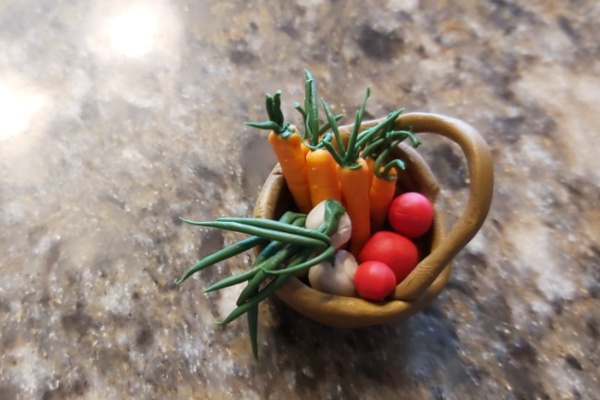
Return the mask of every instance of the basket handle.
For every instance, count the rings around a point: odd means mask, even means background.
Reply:
[[[469,196],[466,209],[447,235],[437,247],[425,258],[417,266],[396,288],[394,295],[394,299],[410,301],[418,299],[423,294],[445,267],[475,235],[482,225],[488,213],[491,203],[493,191],[493,163],[490,150],[482,137],[474,128],[462,121],[436,114],[420,113],[411,113],[399,116],[395,123],[395,129],[412,129],[414,133],[431,133],[443,136],[458,144],[466,157],[470,177],[469,190]],[[377,124],[380,120],[364,122],[362,128],[366,128]]]
[[[473,238],[485,221],[491,204],[493,192],[493,163],[490,150],[481,135],[472,127],[464,122],[456,119],[434,114],[420,113],[411,113],[399,117],[395,122],[395,128],[412,128],[414,133],[431,133],[443,136],[458,144],[465,155],[470,177],[468,202],[465,210],[448,234],[434,251],[429,254],[397,287],[393,298],[405,300],[416,300],[422,295],[444,268],[466,245]]]

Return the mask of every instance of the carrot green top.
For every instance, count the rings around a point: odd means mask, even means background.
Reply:
[[[393,149],[406,139],[410,138],[412,146],[416,149],[422,142],[409,130],[392,130],[393,124],[389,124],[383,128],[382,133],[378,136],[373,138],[364,148],[360,157],[366,158],[368,157],[375,160],[374,172],[377,177],[382,179],[391,180],[395,179],[395,175],[390,174],[391,168],[395,166],[401,169],[405,169],[405,165],[403,161],[399,159],[394,159],[388,162],[389,157]]]
[[[327,103],[322,99],[323,106],[333,133],[325,137],[322,141],[325,148],[329,151],[340,166],[350,169],[360,168],[361,164],[357,162],[358,158],[370,157],[376,160],[375,174],[380,178],[395,179],[389,173],[394,166],[404,169],[404,164],[402,160],[396,159],[386,163],[386,160],[390,154],[392,149],[405,139],[410,138],[414,148],[421,144],[411,131],[403,130],[393,131],[394,122],[405,109],[401,109],[391,113],[380,123],[359,133],[367,100],[371,94],[368,87],[363,102],[356,114],[355,123],[345,148],[336,122]],[[332,135],[336,138],[337,150],[331,142]]]
[[[266,108],[269,119],[268,121],[257,123],[249,122],[245,122],[245,125],[261,129],[270,130],[280,135],[285,139],[296,133],[290,129],[290,122],[285,122],[283,114],[281,110],[281,99],[280,101],[281,92],[279,89],[272,97],[268,92],[266,95]]]
[[[335,119],[327,102],[322,98],[321,100],[330,125],[336,140],[337,149],[329,142],[332,138],[330,135],[322,141],[325,148],[329,151],[340,166],[350,169],[356,169],[361,167],[361,164],[357,162],[360,152],[360,145],[358,140],[359,132],[367,100],[370,95],[370,89],[367,88],[363,102],[356,114],[355,122],[346,147],[345,148]]]
[[[319,115],[316,85],[314,79],[309,71],[306,68],[305,73],[305,95],[304,108],[299,103],[295,103],[295,107],[301,114],[303,118],[305,126],[305,134],[304,139],[308,141],[307,146],[313,150],[321,146],[320,143],[320,139],[321,135],[331,128],[330,120],[321,126],[319,126]],[[334,121],[337,121],[343,117],[343,114],[339,114],[333,117]]]

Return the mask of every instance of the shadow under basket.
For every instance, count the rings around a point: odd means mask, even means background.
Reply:
[[[469,172],[469,198],[464,212],[448,233],[445,228],[444,219],[436,202],[440,191],[439,186],[429,167],[418,153],[409,146],[402,144],[395,150],[395,156],[406,162],[406,170],[399,173],[396,190],[398,194],[410,191],[420,192],[430,200],[434,207],[434,220],[430,231],[422,238],[417,241],[421,256],[421,261],[408,277],[397,286],[395,292],[386,301],[374,302],[356,298],[333,295],[314,290],[296,277],[292,277],[276,294],[283,302],[305,316],[319,323],[340,328],[355,328],[386,323],[408,317],[420,311],[438,296],[448,282],[452,259],[473,237],[483,224],[490,207],[493,189],[493,165],[490,151],[482,137],[469,125],[459,120],[435,114],[412,113],[399,116],[393,129],[412,129],[414,133],[433,134],[441,135],[458,144],[465,155]],[[265,182],[256,202],[254,216],[258,218],[276,219],[287,210],[295,208],[279,166],[277,164]],[[363,122],[361,130],[373,126],[382,120]],[[347,137],[352,126],[340,127],[340,133]]]

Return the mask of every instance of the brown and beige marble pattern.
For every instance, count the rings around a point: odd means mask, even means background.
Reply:
[[[369,2],[330,0],[290,1],[162,1],[4,0],[0,8],[0,399],[229,399],[342,399],[395,398],[420,399],[595,399],[600,391],[600,118],[600,7],[596,1],[434,0],[384,0]],[[238,289],[204,295],[201,290],[210,283],[251,263],[250,256],[224,262],[177,287],[172,283],[196,260],[241,237],[179,224],[178,215],[198,219],[250,215],[260,186],[275,162],[263,133],[242,126],[243,121],[264,119],[263,92],[282,89],[285,112],[298,122],[292,102],[302,100],[304,67],[317,77],[320,92],[337,111],[354,113],[368,84],[373,92],[366,114],[373,119],[398,108],[451,115],[472,124],[490,144],[495,162],[496,184],[492,208],[484,228],[457,258],[447,288],[431,306],[405,322],[357,330],[335,330],[307,320],[274,299],[261,306],[259,335],[260,364],[252,359],[244,319],[222,328],[211,323],[232,309]],[[459,149],[441,139],[426,138],[420,151],[440,181],[448,219],[456,218],[465,204],[468,175]]]

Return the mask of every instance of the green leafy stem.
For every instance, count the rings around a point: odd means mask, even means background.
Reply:
[[[306,215],[288,211],[278,221],[254,218],[220,218],[215,221],[199,222],[181,218],[183,222],[191,225],[217,228],[254,235],[225,248],[201,260],[189,269],[175,284],[180,284],[196,273],[217,263],[258,246],[265,246],[250,269],[223,279],[207,288],[205,293],[247,282],[246,286],[240,294],[236,302],[237,307],[222,321],[214,321],[219,325],[225,325],[247,313],[249,335],[254,356],[258,359],[257,333],[258,323],[258,304],[272,295],[296,273],[309,268],[325,260],[333,261],[335,249],[331,244],[330,237],[337,229],[340,217],[345,213],[345,208],[336,200],[327,200],[325,207],[325,220],[317,229],[305,229]]]

